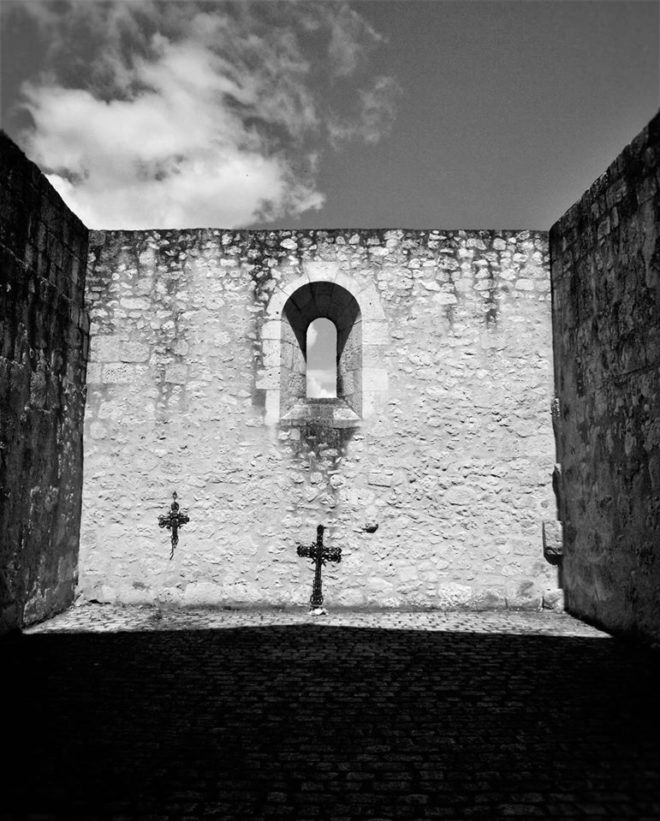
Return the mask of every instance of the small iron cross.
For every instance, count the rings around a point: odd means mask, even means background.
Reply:
[[[337,563],[341,561],[341,547],[328,548],[323,545],[323,540],[324,526],[319,524],[317,528],[317,535],[316,542],[308,546],[297,544],[297,551],[298,556],[312,559],[315,563],[315,570],[312,593],[310,600],[310,608],[313,613],[320,615],[326,612],[322,607],[323,602],[322,587],[321,568],[328,561]]]
[[[167,514],[159,515],[158,520],[159,527],[168,529],[172,531],[171,540],[171,548],[170,561],[173,557],[175,548],[178,543],[178,529],[184,524],[189,522],[189,518],[185,511],[180,511],[177,499],[177,492],[172,493],[173,500],[170,507],[170,511]]]

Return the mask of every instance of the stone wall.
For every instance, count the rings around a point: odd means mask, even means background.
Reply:
[[[612,631],[635,633],[647,638],[660,639],[660,197],[660,114],[624,151],[587,193],[551,228],[551,245],[557,411],[557,451],[562,473],[559,484],[560,516],[564,524],[563,575],[568,609],[572,613]]]
[[[311,566],[296,555],[296,543],[312,543],[318,522],[327,526],[327,544],[343,548],[342,563],[324,570],[324,590],[328,606],[417,607],[555,606],[559,600],[556,573],[541,557],[541,520],[554,518],[550,291],[546,234],[537,232],[367,230],[242,232],[194,230],[92,233],[87,292],[92,321],[87,410],[80,593],[101,601],[242,605],[305,605],[311,590]],[[305,322],[325,313],[341,326],[340,388],[337,400],[307,400],[299,391]],[[170,561],[169,534],[157,527],[157,516],[167,510],[173,490],[191,518]]]
[[[87,230],[69,210],[36,166],[29,162],[4,133],[0,132],[0,578],[0,631],[22,626],[59,612],[71,603],[77,578],[82,472],[82,430],[84,406],[84,385],[89,323],[83,307],[84,278],[87,255]]]

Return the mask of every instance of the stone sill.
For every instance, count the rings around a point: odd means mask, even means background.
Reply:
[[[281,417],[280,424],[284,427],[292,427],[301,426],[312,423],[316,423],[335,428],[347,428],[358,427],[361,423],[361,419],[353,410],[343,398],[320,398],[316,399],[300,399],[291,410]]]

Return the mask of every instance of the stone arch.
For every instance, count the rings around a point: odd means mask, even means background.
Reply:
[[[342,286],[328,281],[317,281],[304,283],[288,298],[282,309],[280,347],[280,420],[292,423],[322,418],[322,421],[337,427],[359,422],[362,409],[362,319],[359,305],[351,293]],[[329,319],[337,327],[337,397],[333,400],[313,400],[306,397],[306,341],[307,329],[312,321],[322,317]]]
[[[280,285],[270,299],[261,331],[263,366],[257,378],[257,387],[265,392],[265,423],[271,426],[280,422],[290,425],[305,421],[321,421],[334,427],[351,427],[359,425],[361,419],[368,417],[387,395],[387,374],[382,365],[387,334],[385,319],[376,289],[371,282],[361,287],[356,281],[337,270],[336,263],[322,262],[308,265],[305,275],[285,285]],[[306,331],[310,322],[322,315],[334,322],[338,330],[338,396],[336,400],[307,400],[305,386],[306,364]]]

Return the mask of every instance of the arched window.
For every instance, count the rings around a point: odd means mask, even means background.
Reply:
[[[306,339],[307,358],[306,363],[306,395],[307,399],[322,398],[337,398],[337,329],[334,323],[326,318],[319,318],[312,321],[307,328]]]
[[[280,422],[296,425],[319,421],[332,427],[352,427],[360,423],[362,409],[362,321],[358,303],[349,291],[334,282],[316,281],[302,286],[292,293],[283,307],[281,318],[280,359]],[[320,370],[325,374],[325,392],[319,392],[314,384]],[[323,364],[319,367],[317,357],[322,355],[316,345],[323,335],[326,340]],[[327,357],[334,355],[334,366],[328,366]]]

